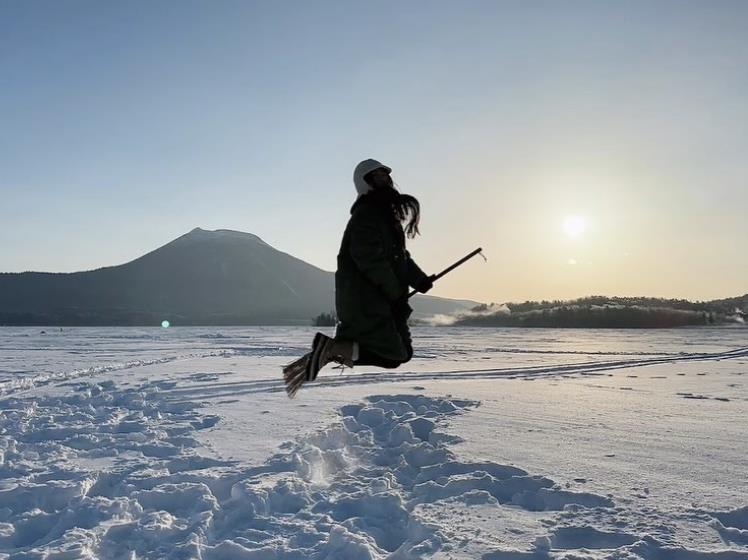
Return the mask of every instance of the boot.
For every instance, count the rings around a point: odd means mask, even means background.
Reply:
[[[317,333],[314,338],[312,346],[312,351],[284,367],[283,371],[286,390],[290,398],[294,397],[304,383],[315,380],[321,368],[331,362],[335,362],[349,367],[353,367],[354,342],[350,341],[330,338],[321,333]]]
[[[335,339],[331,350],[332,360],[333,361],[346,367],[352,368],[354,365],[354,361],[353,357],[354,353],[354,342],[349,340]]]
[[[334,362],[349,367],[353,367],[353,359],[354,345],[352,341],[331,338],[321,333],[317,333],[314,339],[311,358],[306,365],[306,381],[313,381],[321,369],[330,362]]]

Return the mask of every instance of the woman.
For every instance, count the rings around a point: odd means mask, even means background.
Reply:
[[[375,160],[367,158],[356,166],[353,178],[358,197],[351,209],[351,216],[345,230],[337,260],[337,270],[335,274],[337,326],[335,339],[320,333],[315,334],[311,352],[283,369],[288,395],[293,397],[304,382],[314,380],[322,367],[331,362],[347,365],[370,365],[393,369],[411,359],[413,352],[410,333],[407,322],[412,310],[408,303],[409,285],[424,294],[433,287],[433,279],[422,271],[411,258],[405,247],[405,236],[412,238],[419,234],[420,205],[415,197],[397,192],[390,174],[392,169]]]

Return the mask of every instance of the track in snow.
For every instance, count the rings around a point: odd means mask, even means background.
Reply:
[[[237,559],[418,558],[459,552],[463,557],[561,559],[570,551],[603,550],[613,558],[747,560],[748,552],[734,550],[714,554],[680,548],[661,512],[618,503],[615,497],[569,490],[549,478],[491,461],[462,461],[451,448],[460,440],[441,431],[455,415],[470,414],[479,402],[417,395],[381,395],[341,407],[338,421],[289,443],[262,464],[249,466],[208,457],[195,437],[198,431],[212,428],[221,418],[203,412],[197,403],[175,403],[166,398],[175,382],[158,381],[124,389],[109,381],[101,383],[79,382],[69,396],[6,399],[0,417],[0,558],[43,558],[55,554],[68,558],[168,558]],[[747,544],[748,520],[745,509],[718,512],[684,511],[682,518],[735,545]]]
[[[360,374],[343,372],[335,375],[334,370],[328,369],[313,383],[305,385],[301,391],[306,392],[316,387],[326,387],[343,385],[430,381],[439,380],[508,379],[523,379],[602,375],[609,371],[626,368],[633,368],[672,363],[739,359],[748,357],[748,348],[740,348],[723,352],[713,353],[695,353],[632,359],[583,362],[557,365],[527,366],[508,368],[495,368],[433,372],[384,371]],[[176,399],[209,398],[246,394],[279,392],[283,391],[280,372],[277,377],[246,381],[218,383],[212,382],[208,385],[194,388],[179,388],[171,391],[170,398]]]

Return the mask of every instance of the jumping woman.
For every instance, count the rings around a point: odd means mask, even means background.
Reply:
[[[409,286],[422,293],[428,292],[433,286],[433,277],[426,275],[415,263],[406,249],[405,240],[419,234],[420,205],[416,197],[398,192],[390,175],[392,169],[375,160],[367,158],[355,167],[353,179],[358,196],[350,211],[351,215],[344,233],[337,259],[335,278],[336,311],[338,322],[334,339],[316,332],[310,353],[283,368],[287,394],[292,398],[304,382],[313,381],[324,366],[332,362],[347,366],[362,365],[395,368],[411,359],[413,354],[411,336],[407,322],[412,310],[408,303]]]

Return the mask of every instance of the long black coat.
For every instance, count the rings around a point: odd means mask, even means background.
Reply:
[[[408,294],[408,286],[415,287],[425,279],[426,275],[411,258],[405,247],[405,236],[402,226],[395,218],[389,205],[368,194],[359,198],[351,209],[351,216],[345,230],[337,260],[337,270],[335,275],[336,295],[336,311],[339,322],[335,336],[359,342],[362,348],[389,360],[405,362],[411,358],[412,351],[406,317],[394,318],[391,304]]]

